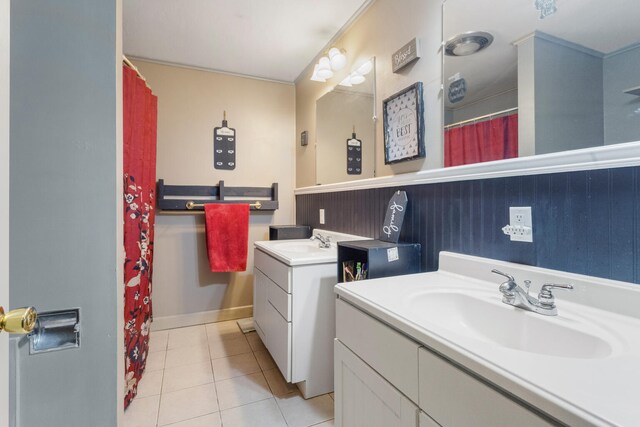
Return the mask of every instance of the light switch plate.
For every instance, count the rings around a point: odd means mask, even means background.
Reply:
[[[326,224],[325,223],[325,210],[323,209],[319,209],[319,223],[322,225]]]

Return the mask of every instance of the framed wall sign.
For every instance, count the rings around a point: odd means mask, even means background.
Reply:
[[[391,96],[383,101],[383,112],[385,155],[385,165],[425,157],[423,88],[422,82],[418,82],[413,85]]]

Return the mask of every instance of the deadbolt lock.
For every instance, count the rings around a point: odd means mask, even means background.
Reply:
[[[20,334],[29,334],[35,327],[37,319],[37,311],[32,307],[25,307],[12,310],[5,314],[3,308],[0,306],[0,331],[5,331],[9,333]]]

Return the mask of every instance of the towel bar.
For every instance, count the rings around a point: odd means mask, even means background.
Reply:
[[[192,201],[188,201],[185,205],[187,209],[191,210],[198,207],[204,207],[204,204],[199,204]],[[254,203],[250,203],[249,205],[250,207],[254,207],[257,209],[262,209],[262,205],[259,200]]]

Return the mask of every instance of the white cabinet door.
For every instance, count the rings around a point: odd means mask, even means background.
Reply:
[[[334,340],[335,382],[335,423],[337,427],[418,427],[418,408],[407,398],[354,354],[338,340]]]
[[[291,323],[286,321],[271,303],[267,302],[266,307],[266,317],[267,317],[265,333],[267,337],[266,346],[284,377],[287,382],[292,382],[291,360],[292,356],[291,327]]]
[[[266,315],[267,293],[269,280],[257,267],[254,271],[254,285],[253,294],[254,298],[253,305],[253,311],[254,321],[257,326],[256,330],[263,340],[264,342],[265,338],[263,335],[266,327],[267,318],[266,320]]]

